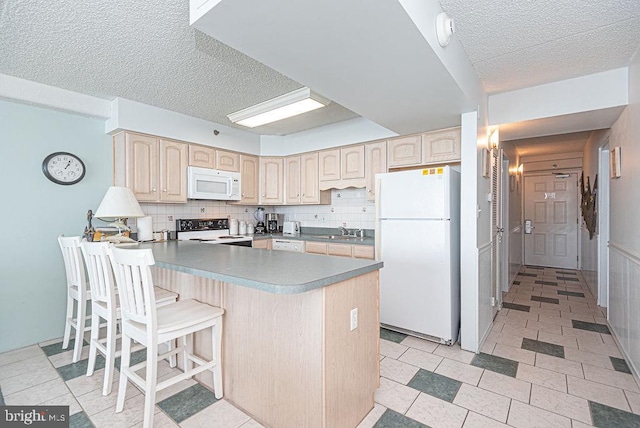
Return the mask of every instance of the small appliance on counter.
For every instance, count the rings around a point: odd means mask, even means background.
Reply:
[[[254,218],[255,218],[257,222],[255,226],[255,233],[258,234],[264,234],[265,232],[265,222],[264,224],[265,216],[265,209],[262,207],[258,207],[254,213]]]
[[[230,219],[229,222],[229,232],[231,235],[235,235],[239,234],[239,224],[237,219]]]
[[[283,225],[284,214],[268,213],[266,215],[266,229],[267,233],[278,233]]]
[[[226,218],[219,219],[180,219],[176,220],[176,234],[178,240],[189,240],[198,241],[207,244],[223,244],[252,247],[252,237],[240,235],[230,233],[230,220]]]
[[[299,221],[284,221],[283,225],[283,229],[282,231],[283,235],[295,236],[299,236],[301,228],[300,223]]]

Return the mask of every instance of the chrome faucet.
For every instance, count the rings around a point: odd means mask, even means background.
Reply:
[[[342,236],[346,236],[348,235],[348,231],[345,227],[341,226],[339,226],[338,229]]]

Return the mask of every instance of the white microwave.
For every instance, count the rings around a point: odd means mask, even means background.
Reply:
[[[223,171],[214,169],[188,166],[187,198],[192,199],[225,200],[241,200],[241,174],[236,172]]]

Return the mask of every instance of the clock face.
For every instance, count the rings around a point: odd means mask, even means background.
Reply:
[[[57,152],[51,154],[44,159],[42,166],[43,172],[46,177],[55,183],[65,185],[69,185],[77,183],[82,180],[85,174],[85,166],[81,159],[71,153],[61,152]]]

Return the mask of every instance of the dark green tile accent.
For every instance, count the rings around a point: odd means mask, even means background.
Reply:
[[[521,283],[520,281],[514,280],[513,283],[515,285],[520,285]]]
[[[575,297],[585,297],[585,294],[583,293],[566,291],[562,290],[557,290],[557,292],[559,295],[563,295]]]
[[[540,280],[536,280],[535,282],[536,284],[552,286],[558,286],[558,284],[557,282],[549,281]]]
[[[559,299],[553,298],[544,297],[538,296],[531,296],[531,300],[541,302],[555,304],[559,304]]]
[[[58,373],[62,378],[65,381],[86,375],[87,371],[88,363],[88,359],[84,359],[77,362],[73,363],[63,366],[57,368]],[[105,360],[102,355],[98,354],[96,360],[96,362],[94,370],[99,370],[105,367]]]
[[[519,362],[516,361],[483,353],[481,353],[474,356],[471,365],[493,371],[511,377],[516,377]]]
[[[133,366],[144,361],[146,361],[146,348],[133,352],[131,355],[130,362],[130,366]],[[121,360],[119,356],[115,360],[115,368],[119,368],[121,364]]]
[[[589,405],[594,426],[602,428],[623,428],[640,427],[640,415],[636,415],[632,413],[621,410],[595,402],[589,401]]]
[[[429,428],[428,426],[418,422],[403,415],[390,409],[387,409],[373,427],[374,428]]]
[[[629,374],[633,374],[632,373],[625,360],[620,358],[609,356],[611,357],[609,357],[614,368],[617,371]]]
[[[524,272],[520,272],[522,273],[517,274],[521,276],[532,277],[537,277],[537,274],[530,273]]]
[[[456,380],[422,369],[421,368],[407,385],[408,386],[433,396],[452,403],[462,383]]]
[[[577,320],[572,320],[572,324],[573,328],[579,329],[596,332],[598,333],[611,334],[611,333],[607,325],[588,322],[581,321]]]
[[[4,406],[5,404],[4,398],[3,396],[1,386],[0,389],[0,406]]]
[[[577,273],[572,271],[568,271],[556,270],[557,275],[558,274],[565,275],[572,275],[577,276]]]
[[[157,403],[160,408],[178,424],[218,401],[212,392],[200,384],[196,384],[180,392]]]
[[[562,277],[558,276],[557,279],[560,280],[569,281],[578,282],[581,281],[577,278],[569,277]]]
[[[71,339],[67,349],[62,349],[62,341],[52,344],[41,347],[42,350],[48,357],[72,350],[74,349],[75,343],[75,339]],[[90,344],[85,340],[83,340],[83,347]]]
[[[380,328],[380,338],[383,339],[397,343],[399,343],[403,341],[407,336],[406,334],[401,333],[390,330],[384,328]]]
[[[532,351],[537,352],[564,359],[564,347],[559,345],[527,338],[523,338],[523,340],[521,348]]]
[[[530,311],[530,306],[523,305],[506,302],[503,302],[503,308],[521,311],[528,312]]]
[[[69,421],[69,428],[93,428],[94,426],[84,411],[83,411],[70,416]]]

